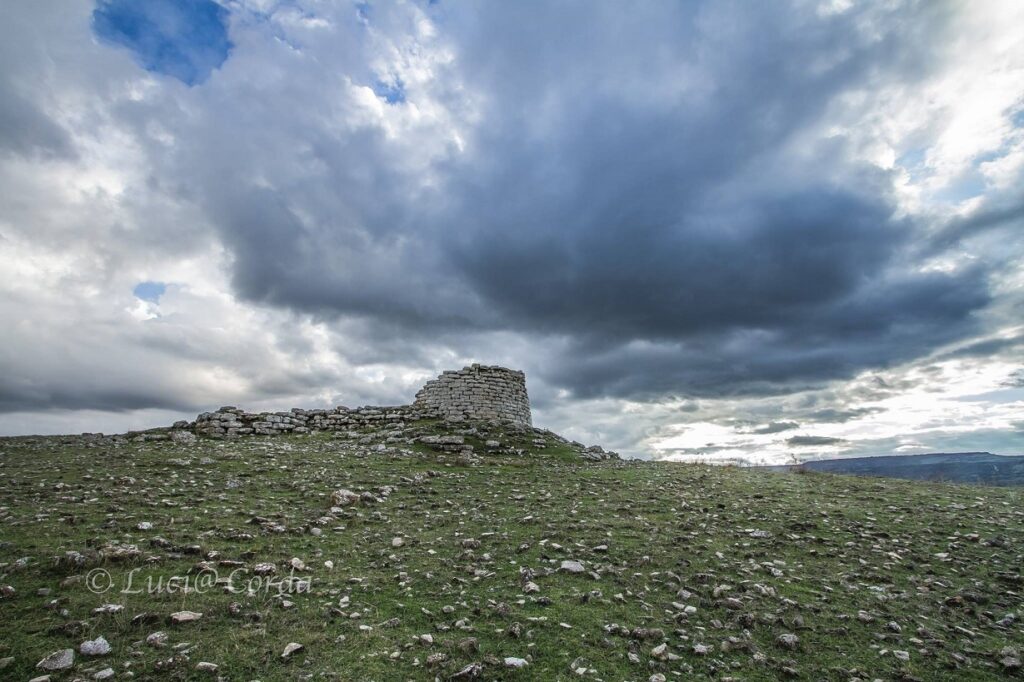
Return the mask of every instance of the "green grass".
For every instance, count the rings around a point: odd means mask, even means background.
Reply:
[[[225,680],[424,680],[448,676],[474,661],[483,664],[482,679],[580,679],[569,667],[576,659],[592,680],[645,680],[658,671],[670,679],[880,679],[962,680],[1007,679],[999,651],[1024,645],[1021,623],[997,624],[1010,611],[1024,617],[1021,574],[1024,515],[1020,491],[819,475],[781,475],[731,468],[655,463],[584,463],[571,445],[556,441],[537,451],[529,436],[510,432],[466,437],[480,456],[477,464],[415,444],[380,453],[359,442],[325,434],[201,442],[190,447],[161,442],[110,444],[58,438],[0,439],[0,583],[16,590],[0,602],[0,658],[12,657],[0,678],[30,679],[40,658],[60,648],[76,649],[75,668],[54,678],[85,678],[107,666],[142,679],[214,679],[217,675],[194,670],[198,661],[214,662]],[[274,563],[281,577],[294,556],[308,564],[309,592],[286,595],[290,608],[274,593],[227,593],[221,585],[190,593],[147,592],[147,582],[204,575],[204,561],[224,579],[242,561],[241,587],[258,563]],[[329,514],[331,490],[374,491],[394,485],[387,499]],[[77,654],[80,642],[103,635],[114,651],[94,660]],[[95,595],[83,579],[93,569],[107,570],[116,589]],[[530,452],[523,455],[483,453],[483,440],[492,437]],[[98,550],[135,544],[141,555],[124,561],[97,556]],[[172,626],[168,614],[185,609],[204,613],[198,622]],[[663,631],[644,641],[620,634],[612,625]],[[557,572],[563,559],[577,559],[597,575]],[[523,594],[520,569],[532,570],[539,594]],[[530,658],[530,667],[516,672],[501,665],[505,656]],[[69,551],[81,552],[89,563],[75,567],[54,560]],[[441,424],[411,424],[402,436],[442,431]],[[679,660],[657,661],[650,651],[664,641]],[[154,649],[144,639],[159,629],[169,634],[168,646]],[[795,651],[775,643],[782,632],[800,637]],[[285,661],[280,655],[290,641],[305,648]],[[92,613],[107,602],[125,606],[116,614]],[[684,618],[671,602],[693,605],[697,612]],[[121,594],[130,573],[139,594]],[[910,653],[908,663],[893,657],[894,649]],[[427,658],[438,653],[446,660],[428,667]],[[704,656],[693,652],[697,643],[711,648]],[[459,647],[476,637],[475,651]]]

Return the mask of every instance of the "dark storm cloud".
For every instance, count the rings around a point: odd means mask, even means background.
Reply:
[[[738,447],[751,446],[751,443],[743,443],[724,445],[717,445],[712,442],[703,447],[676,447],[663,449],[663,453],[667,456],[678,455],[688,456],[703,455],[712,455],[720,452],[727,451],[734,452]],[[737,460],[742,459],[737,456]]]
[[[138,389],[110,387],[83,382],[77,386],[54,384],[45,385],[21,385],[6,383],[0,385],[0,413],[30,411],[44,409],[59,409],[72,410],[87,409],[117,412],[153,408],[187,411],[194,409],[194,405],[169,395],[161,396],[144,387]]]
[[[63,129],[33,103],[22,96],[9,84],[0,82],[0,150],[26,155],[40,154],[45,157],[68,157],[74,155],[74,149],[69,137]]]
[[[934,276],[888,286],[881,283],[867,284],[869,291],[852,291],[845,300],[822,302],[771,327],[751,329],[741,327],[716,333],[694,334],[676,342],[593,346],[588,341],[589,330],[582,330],[573,351],[546,368],[553,380],[573,387],[579,395],[590,397],[607,393],[644,397],[675,392],[712,396],[771,395],[812,387],[818,381],[845,378],[867,367],[881,367],[915,358],[932,348],[962,337],[978,328],[969,314],[989,300],[984,278],[979,272],[970,277],[948,278]]]
[[[821,436],[794,436],[786,440],[787,444],[793,446],[817,446],[832,445],[845,442],[842,438],[827,437]]]
[[[755,199],[741,211],[723,205],[701,206],[697,199],[662,209],[675,217],[669,221],[642,215],[652,209],[641,205],[633,219],[586,209],[587,197],[565,197],[565,201],[581,202],[559,212],[580,212],[578,225],[554,231],[533,241],[520,230],[481,236],[459,256],[470,282],[514,324],[559,333],[567,332],[608,339],[673,339],[740,328],[782,328],[801,323],[810,314],[831,312],[821,306],[840,303],[854,292],[865,274],[879,271],[902,237],[889,223],[886,209],[829,187],[780,198]],[[672,203],[679,197],[666,186],[661,191],[663,203]],[[548,217],[520,217],[523,225],[548,223]],[[700,168],[692,168],[693,177],[700,177]]]
[[[823,423],[844,423],[874,414],[885,412],[884,408],[877,408],[865,407],[863,408],[850,408],[844,409],[828,408],[815,411],[805,417],[807,421]]]
[[[788,421],[782,422],[771,422],[763,426],[757,427],[749,431],[749,433],[762,435],[778,433],[799,428],[800,425],[796,422]]]
[[[263,148],[254,145],[252,129],[226,120],[181,135],[192,142],[175,161],[199,171],[189,193],[204,206],[233,256],[233,285],[241,298],[329,318],[352,315],[420,342],[462,334],[465,347],[490,352],[474,335],[510,329],[536,340],[527,369],[580,397],[627,397],[765,395],[792,391],[911,359],[977,330],[974,314],[991,300],[984,268],[923,272],[912,254],[930,225],[896,216],[891,177],[857,160],[844,136],[812,133],[845,93],[920,80],[930,72],[952,17],[936,3],[910,4],[892,10],[857,8],[841,15],[821,16],[804,7],[715,4],[645,4],[622,13],[609,6],[487,4],[470,13],[459,7],[435,9],[438,26],[456,56],[449,73],[462,87],[429,93],[455,110],[466,93],[474,94],[480,122],[465,132],[465,152],[440,155],[427,166],[416,166],[380,132],[326,130],[320,110],[293,107],[287,89],[322,86],[312,60],[272,97],[254,98],[244,115],[262,125],[285,121]],[[385,106],[413,106],[424,93],[405,82],[402,99]],[[384,9],[369,21],[388,21]]]
[[[930,248],[937,251],[950,247],[962,240],[988,232],[1007,229],[1019,230],[1024,223],[1024,203],[1015,192],[1006,197],[998,197],[982,210],[965,217],[955,219],[943,228],[936,238],[929,243]]]
[[[1016,336],[989,339],[973,342],[941,356],[941,359],[952,358],[989,357],[1018,351],[1024,348],[1024,333]]]
[[[386,207],[401,205],[385,188],[388,183],[381,181],[379,192],[365,190],[365,197],[352,196],[353,201],[339,210],[360,210],[361,221],[348,224],[332,219],[322,224],[304,225],[288,202],[279,193],[254,188],[223,209],[224,219],[219,225],[231,243],[235,258],[233,285],[245,298],[327,316],[341,312],[403,326],[407,329],[441,330],[455,325],[466,329],[478,327],[465,289],[454,285],[436,260],[435,245],[424,243],[414,234],[364,231],[364,221],[387,225],[402,219]]]

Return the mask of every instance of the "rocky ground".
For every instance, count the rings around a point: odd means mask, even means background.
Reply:
[[[160,438],[18,438],[0,440],[0,678],[6,679],[384,680],[485,679],[683,680],[688,679],[984,680],[1020,677],[1024,630],[1024,509],[1020,491],[810,474],[777,475],[734,468],[617,461],[540,431],[487,429],[453,432],[432,421],[363,426],[340,434],[312,433],[222,440],[154,434]]]

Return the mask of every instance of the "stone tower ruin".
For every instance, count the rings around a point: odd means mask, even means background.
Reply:
[[[413,407],[432,413],[447,421],[504,421],[532,427],[531,410],[523,372],[502,367],[474,364],[459,370],[443,372],[439,377],[426,383],[416,395]]]

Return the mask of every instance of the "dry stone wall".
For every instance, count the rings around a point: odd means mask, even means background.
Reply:
[[[437,378],[427,383],[417,394],[413,407],[428,412],[436,413],[440,418],[449,421],[502,421],[528,426],[532,425],[531,411],[523,372],[500,367],[475,364],[460,370],[444,372]]]
[[[408,406],[388,407],[365,407],[353,409],[338,407],[331,409],[295,409],[285,412],[249,413],[232,406],[224,406],[213,412],[201,413],[191,427],[196,434],[216,438],[229,438],[247,435],[275,435],[285,433],[308,433],[312,431],[340,431],[362,426],[391,424],[436,416]],[[182,422],[175,428],[188,428],[190,424]]]
[[[412,405],[389,407],[364,407],[352,409],[341,406],[331,409],[293,409],[289,411],[251,413],[232,406],[221,407],[217,411],[201,413],[194,422],[178,422],[172,427],[176,433],[191,432],[197,435],[215,438],[232,438],[249,435],[272,435],[286,433],[306,433],[316,431],[342,431],[361,426],[393,424],[427,418],[439,418],[449,421],[493,421],[508,422],[528,427],[532,425],[530,407],[523,372],[500,367],[475,364],[457,371],[447,371],[427,384],[418,392]]]

